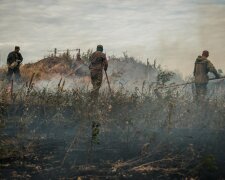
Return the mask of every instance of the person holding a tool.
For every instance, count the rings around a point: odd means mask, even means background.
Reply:
[[[207,59],[209,55],[209,51],[205,50],[202,52],[202,56],[198,56],[195,62],[194,71],[195,84],[196,92],[196,100],[199,100],[204,99],[207,94],[207,85],[209,80],[208,73],[209,72],[213,73],[214,74],[216,79],[220,78],[220,77],[217,71],[212,63]]]
[[[14,51],[10,52],[8,55],[7,60],[8,70],[7,75],[7,79],[10,81],[14,72],[15,76],[15,79],[18,80],[19,80],[21,76],[20,73],[20,65],[23,60],[23,58],[20,52],[18,51],[20,51],[20,47],[19,46],[15,46],[15,47]]]
[[[103,52],[103,46],[98,44],[97,49],[94,53],[91,54],[90,59],[89,57],[90,63],[89,67],[91,78],[91,82],[93,86],[91,93],[92,98],[97,99],[99,94],[99,90],[101,86],[102,82],[103,74],[103,68],[106,73],[108,66],[108,64],[106,56]]]

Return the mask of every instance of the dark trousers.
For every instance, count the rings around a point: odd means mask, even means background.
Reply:
[[[13,68],[8,68],[7,77],[8,80],[10,81],[12,78],[13,73],[15,76],[15,80],[18,81],[20,79],[21,75],[20,76],[20,71],[19,67],[14,67],[16,68],[11,69]]]
[[[103,75],[102,70],[100,71],[91,71],[91,82],[93,86],[93,88],[91,92],[92,98],[94,98],[94,99],[98,97],[99,93],[99,90],[101,86],[102,82]]]
[[[196,100],[204,100],[206,98],[207,92],[207,83],[199,84],[196,83],[195,85],[196,91]]]

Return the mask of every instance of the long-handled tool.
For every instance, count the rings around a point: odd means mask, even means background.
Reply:
[[[111,89],[110,84],[106,70],[104,70],[105,72],[106,77],[109,89],[111,95]]]
[[[192,82],[188,82],[180,84],[177,84],[165,86],[160,86],[155,89],[163,89],[177,87],[186,85],[195,83],[193,80]],[[216,80],[225,79],[225,76],[221,77],[216,79],[217,78],[210,78],[209,81]]]

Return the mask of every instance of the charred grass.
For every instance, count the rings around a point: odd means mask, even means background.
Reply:
[[[175,88],[167,90],[157,90],[153,84],[148,85],[144,83],[142,88],[135,88],[133,92],[121,87],[110,94],[106,89],[102,91],[97,101],[92,100],[89,90],[80,88],[69,90],[63,90],[60,86],[55,92],[44,88],[38,91],[29,85],[22,85],[16,92],[11,92],[2,86],[1,94],[0,161],[0,177],[4,179],[12,178],[31,179],[64,179],[68,178],[77,179],[162,179],[204,179],[209,178],[224,179],[225,158],[224,154],[225,146],[224,139],[225,119],[224,99],[223,95],[199,102],[194,101],[191,94],[182,90]],[[93,123],[99,125],[93,127]]]

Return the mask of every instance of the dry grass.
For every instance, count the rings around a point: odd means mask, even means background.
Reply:
[[[219,177],[217,167],[220,171],[221,165],[215,163],[220,157],[224,158],[219,151],[224,147],[223,134],[225,127],[224,93],[220,88],[219,96],[213,96],[208,100],[198,103],[194,102],[190,91],[176,87],[171,89],[157,89],[156,83],[141,82],[142,87],[135,87],[133,91],[129,91],[122,85],[113,90],[111,95],[107,89],[102,89],[98,101],[92,103],[89,88],[79,88],[67,89],[63,79],[58,79],[54,91],[44,87],[40,89],[35,88],[37,82],[31,80],[34,68],[42,73],[38,77],[43,78],[48,77],[49,70],[53,72],[67,72],[68,66],[54,63],[46,67],[40,62],[34,65],[20,68],[29,76],[27,85],[23,84],[11,94],[9,85],[1,87],[1,140],[1,154],[0,158],[5,161],[2,165],[4,171],[0,177],[39,177],[43,173],[55,178],[65,177],[72,178],[92,173],[94,177],[131,178],[148,176],[154,178],[169,178],[201,177],[207,167],[215,172],[215,177]],[[100,123],[98,138],[101,145],[95,144],[92,140],[92,122]],[[205,153],[212,153],[217,159],[205,157]],[[87,168],[81,171],[73,171],[79,167],[83,167],[86,163]],[[84,84],[89,81],[86,77],[80,79]],[[11,175],[6,173],[9,168],[14,170]],[[22,165],[18,163],[22,163],[24,169],[20,173],[18,169]],[[13,156],[16,160],[7,160],[9,159]],[[225,174],[219,174],[222,178]]]

